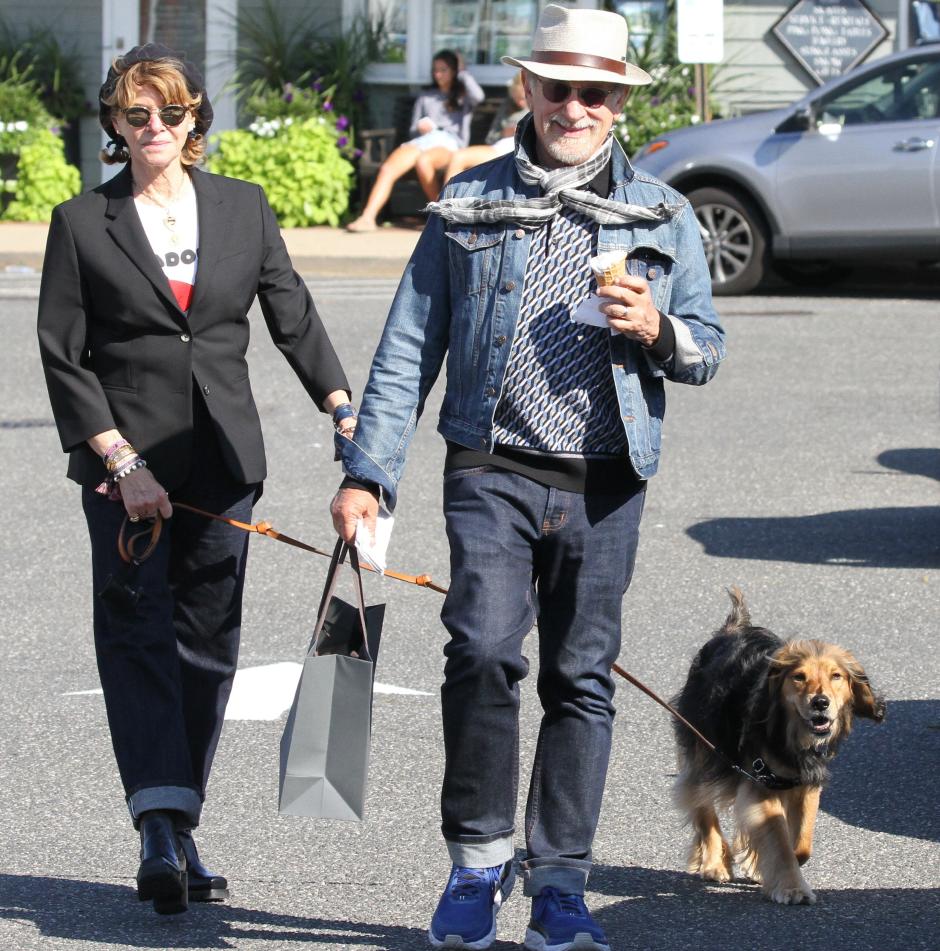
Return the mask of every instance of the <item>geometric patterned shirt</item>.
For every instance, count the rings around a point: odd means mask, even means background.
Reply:
[[[598,224],[592,219],[564,206],[553,220],[532,235],[516,331],[494,420],[494,439],[497,445],[519,449],[594,457],[622,455],[627,445],[611,370],[610,329],[571,322],[569,315],[593,291],[595,282],[588,260],[596,251]]]

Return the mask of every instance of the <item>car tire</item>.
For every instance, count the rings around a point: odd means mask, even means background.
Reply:
[[[766,225],[761,214],[750,200],[732,191],[716,187],[704,187],[688,192],[687,197],[694,210],[699,224],[712,281],[712,292],[716,295],[746,294],[759,286],[767,274],[769,263],[769,250]]]

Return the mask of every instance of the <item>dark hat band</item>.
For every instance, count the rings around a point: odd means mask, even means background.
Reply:
[[[622,61],[588,54],[554,51],[535,50],[530,57],[531,61],[551,65],[571,66],[595,68],[626,75],[626,63]]]

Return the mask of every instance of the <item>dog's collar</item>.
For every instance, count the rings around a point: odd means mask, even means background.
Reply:
[[[736,771],[752,781],[769,789],[776,790],[785,790],[794,788],[803,784],[799,777],[793,778],[780,777],[773,772],[760,757],[753,760],[750,773],[738,765],[732,766]]]

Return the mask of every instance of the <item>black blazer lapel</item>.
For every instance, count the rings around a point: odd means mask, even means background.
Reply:
[[[197,311],[206,294],[210,276],[222,250],[224,240],[228,233],[224,202],[216,180],[210,175],[194,169],[191,178],[196,193],[199,230],[199,240],[198,257],[193,294],[189,310],[190,322]]]
[[[166,277],[158,263],[133,204],[130,169],[129,165],[110,182],[106,215],[110,220],[106,230],[118,246],[130,260],[147,278],[162,297],[172,306],[174,314],[180,321],[185,322],[185,314],[180,309]]]

